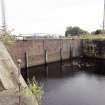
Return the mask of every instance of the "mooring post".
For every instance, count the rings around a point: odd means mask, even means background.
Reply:
[[[62,48],[60,48],[60,71],[62,74],[62,65],[63,61],[62,56]]]
[[[45,49],[44,53],[45,52],[44,56],[45,60],[45,74],[47,78],[48,76],[48,63],[47,65],[48,61],[48,53],[46,49]]]
[[[28,64],[28,52],[25,52],[25,67],[26,73],[26,77],[27,83],[29,79],[29,75]]]

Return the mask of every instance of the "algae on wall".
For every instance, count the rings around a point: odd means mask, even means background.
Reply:
[[[105,59],[105,40],[101,40],[97,39],[91,40],[84,39],[83,42],[83,55],[88,57],[97,58]]]

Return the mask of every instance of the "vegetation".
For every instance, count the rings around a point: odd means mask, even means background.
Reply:
[[[15,42],[15,36],[12,35],[11,32],[8,32],[4,35],[3,36],[1,33],[0,40],[4,42],[4,44],[11,44]]]
[[[99,34],[101,35],[83,35],[80,37],[81,39],[92,40],[105,40],[105,35]]]
[[[103,34],[103,30],[99,29],[98,29],[95,31],[91,32],[91,34],[96,35],[98,35]]]
[[[28,85],[28,87],[24,88],[20,91],[19,95],[26,96],[35,96],[35,97],[37,100],[39,105],[41,104],[42,98],[44,94],[42,87],[38,85],[38,83],[33,79],[31,83],[29,80]]]
[[[65,34],[66,37],[71,36],[77,36],[89,34],[89,32],[85,31],[82,29],[76,26],[74,27],[69,26],[71,27],[67,27]]]

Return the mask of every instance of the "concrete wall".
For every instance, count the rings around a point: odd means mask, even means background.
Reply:
[[[28,54],[28,63],[30,67],[33,66],[43,64],[45,63],[45,56],[44,58],[45,52],[45,48],[47,51],[48,57],[47,62],[49,63],[57,61],[61,60],[60,59],[60,48],[62,48],[62,58],[65,59],[69,59],[70,55],[70,50],[72,50],[72,55],[73,57],[77,57],[80,56],[81,52],[81,40],[79,39],[37,39],[33,40],[29,40],[19,41],[19,40],[15,43],[7,46],[8,50],[10,53],[15,62],[15,64],[17,59],[21,59],[22,61],[22,67],[26,66],[25,65],[25,55],[24,55],[26,51]]]
[[[25,81],[24,80],[21,75],[18,77],[18,69],[12,59],[10,55],[2,42],[0,40],[0,83],[4,89],[14,89],[18,88],[18,82],[20,81],[22,87],[25,87],[26,85]]]
[[[0,41],[0,105],[13,105],[14,103],[18,103],[19,99],[18,101],[18,95],[16,93],[19,87],[18,88],[18,83],[22,84],[21,85],[21,88],[26,87],[27,87],[27,85],[23,78],[21,74],[19,76],[19,72],[18,72],[19,70],[13,61],[10,55],[7,50],[7,49],[4,44]],[[22,101],[25,103],[27,104],[25,105],[38,105],[36,98],[33,96],[29,97],[31,96],[28,97],[28,96],[21,96]],[[5,92],[3,93],[5,94],[1,94],[1,91]],[[23,100],[23,97],[25,98]]]
[[[0,80],[0,91],[4,90],[4,88],[2,82]]]
[[[99,40],[96,39],[94,40],[84,40],[83,43],[83,54],[84,56],[94,58],[105,59],[105,40],[101,40],[97,39]]]

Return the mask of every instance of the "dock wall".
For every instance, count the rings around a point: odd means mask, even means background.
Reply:
[[[17,59],[21,59],[22,61],[22,67],[25,67],[26,63],[26,57],[28,61],[28,67],[44,64],[45,62],[45,52],[47,52],[47,63],[50,63],[55,62],[60,60],[62,56],[62,60],[69,59],[70,59],[71,56],[75,58],[76,57],[80,57],[81,55],[81,40],[79,39],[71,39],[67,38],[69,39],[42,39],[26,40],[18,40],[14,43],[7,46],[8,50],[16,64]]]

